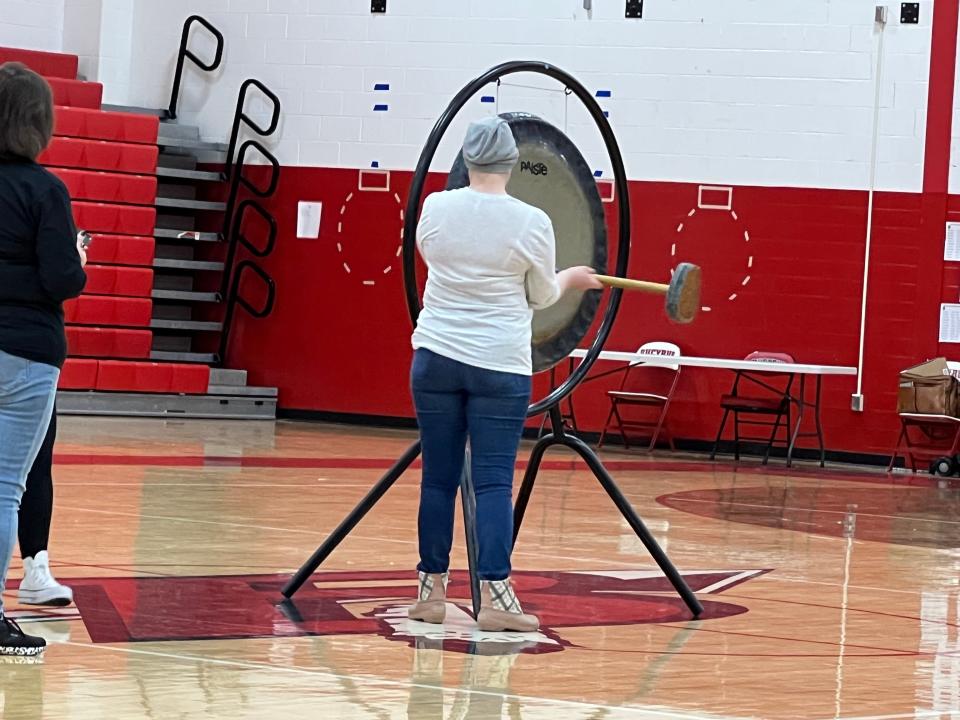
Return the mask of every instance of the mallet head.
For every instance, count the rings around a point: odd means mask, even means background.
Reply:
[[[689,263],[681,263],[676,267],[667,292],[665,302],[666,313],[670,319],[678,323],[684,324],[692,322],[695,318],[700,308],[700,302],[702,273],[699,266]]]

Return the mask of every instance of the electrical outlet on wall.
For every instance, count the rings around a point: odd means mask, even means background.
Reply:
[[[643,7],[643,0],[626,0],[625,18],[642,19]]]

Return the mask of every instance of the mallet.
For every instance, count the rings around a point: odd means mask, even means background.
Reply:
[[[597,279],[605,285],[624,289],[665,295],[666,314],[673,321],[684,324],[693,321],[700,308],[701,280],[701,270],[699,266],[689,263],[681,263],[676,268],[669,284],[657,283],[604,275],[596,275]]]

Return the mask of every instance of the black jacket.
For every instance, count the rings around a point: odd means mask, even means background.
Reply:
[[[85,286],[86,276],[80,261],[69,195],[65,186],[56,176],[37,164],[20,158],[0,155],[0,351],[34,361],[61,367],[67,353],[62,305],[63,301],[78,296]]]

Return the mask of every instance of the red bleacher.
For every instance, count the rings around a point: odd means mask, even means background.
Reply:
[[[79,61],[77,56],[15,48],[0,47],[0,63],[9,62],[20,62],[47,78],[55,78],[76,79]]]
[[[59,386],[61,390],[76,390],[93,389],[103,391],[190,394],[205,394],[209,387],[210,368],[200,365],[178,365],[174,364],[68,358],[61,374]]]
[[[58,105],[95,109],[99,110],[102,102],[102,94],[103,88],[100,83],[80,81],[75,79],[47,78],[49,84],[53,93],[54,103]]]
[[[59,380],[59,389],[64,390],[87,390],[95,388],[98,374],[99,361],[90,359],[68,358],[62,368]]]
[[[201,365],[181,365],[161,363],[123,362],[100,360],[96,389],[107,391],[127,391],[134,387],[139,392],[202,394],[208,392],[210,371],[209,367]]]
[[[155,175],[159,151],[158,147],[140,144],[124,143],[76,138],[54,137],[53,141],[38,159],[41,164],[58,167]]]
[[[152,316],[152,300],[143,298],[84,295],[79,298],[64,303],[65,318],[67,323],[98,326],[149,327]]]
[[[78,57],[74,56],[0,47],[0,63],[18,60],[47,78],[55,98],[55,139],[38,160],[60,176],[71,193],[76,226],[92,232],[95,240],[88,252],[88,284],[84,295],[64,305],[70,355],[60,376],[61,390],[92,390],[116,392],[202,394],[208,391],[210,369],[206,366],[143,362],[151,354],[152,334],[148,329],[152,316],[153,259],[155,250],[157,141],[159,125],[158,117],[101,111],[102,85],[77,80]]]
[[[73,212],[76,226],[92,233],[127,234],[140,236],[153,235],[156,221],[156,210],[150,207],[81,202],[73,202]]]
[[[145,359],[150,357],[153,335],[150,331],[140,330],[72,326],[67,328],[66,333],[69,355],[81,357]]]
[[[81,138],[117,142],[155,145],[158,137],[159,121],[157,117],[124,113],[108,112],[84,108],[58,106],[55,111],[55,136]]]
[[[150,297],[153,286],[153,270],[146,268],[137,268],[117,266],[101,266],[89,264],[86,267],[87,278],[86,293],[92,295],[110,295],[130,297]]]
[[[88,261],[92,264],[96,264],[136,266],[152,266],[155,254],[155,239],[151,237],[126,236],[95,233],[93,237],[93,242],[87,251]]]
[[[129,175],[96,171],[56,168],[51,169],[65,184],[73,200],[87,200],[101,202],[152,205],[156,200],[157,178],[144,175]]]

